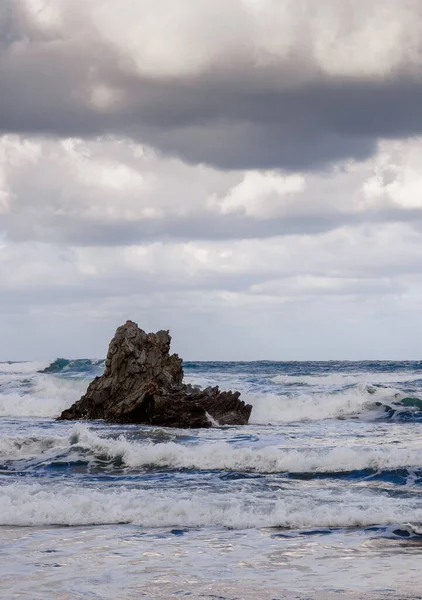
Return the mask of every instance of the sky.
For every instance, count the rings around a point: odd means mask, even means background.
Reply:
[[[116,327],[131,318],[146,330],[171,329],[174,350],[187,360],[297,360],[422,359],[422,1],[410,0],[122,0],[0,0],[0,360],[40,360],[64,357],[103,357]]]

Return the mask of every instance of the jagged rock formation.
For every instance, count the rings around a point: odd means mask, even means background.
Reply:
[[[119,327],[109,347],[104,374],[91,382],[85,395],[68,409],[62,412],[59,420],[104,419],[110,422],[149,424],[159,426],[182,427],[210,427],[213,419],[220,425],[243,425],[248,423],[252,407],[239,399],[240,392],[223,392],[217,387],[202,390],[183,383],[183,372],[182,361],[177,354],[169,355],[171,338],[168,331],[147,334],[131,321],[127,321],[125,325]]]

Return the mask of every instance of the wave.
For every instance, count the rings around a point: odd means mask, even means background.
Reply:
[[[73,429],[69,437],[31,438],[7,438],[0,441],[0,461],[5,462],[26,459],[39,459],[44,465],[53,464],[57,459],[62,463],[85,461],[88,467],[101,463],[102,468],[113,468],[115,464],[127,470],[151,468],[158,469],[210,471],[219,471],[270,474],[318,474],[345,473],[368,470],[374,472],[394,471],[400,469],[422,469],[422,448],[377,447],[373,448],[334,447],[319,450],[309,449],[288,449],[272,446],[256,449],[242,447],[237,448],[225,442],[205,443],[197,445],[185,445],[171,441],[163,443],[146,443],[128,439],[122,435],[117,439],[102,437],[79,423]]]
[[[320,393],[295,395],[259,394],[242,394],[242,398],[253,406],[250,422],[251,425],[266,425],[301,422],[318,421],[329,419],[345,419],[354,418],[363,420],[396,419],[422,420],[422,399],[406,397],[403,393],[391,388],[377,388],[369,386],[356,386],[355,388],[336,393]],[[84,394],[90,379],[76,378],[63,378],[38,374],[30,383],[30,389],[19,390],[19,382],[16,378],[9,381],[10,390],[0,394],[0,416],[17,417],[56,417]]]
[[[146,527],[193,527],[220,526],[239,529],[271,527],[298,529],[321,527],[341,528],[379,526],[422,522],[422,509],[417,501],[409,499],[398,502],[394,498],[346,492],[337,494],[335,500],[322,490],[317,498],[306,495],[300,497],[295,495],[277,499],[248,494],[243,500],[238,494],[207,493],[183,490],[163,493],[127,487],[105,489],[51,484],[45,486],[39,483],[19,483],[0,486],[0,526],[81,526],[130,523]]]
[[[352,373],[354,374],[334,373],[323,375],[303,375],[299,376],[287,375],[278,375],[269,379],[272,383],[285,385],[341,387],[359,384],[381,384],[409,382],[422,379],[422,373],[409,373],[399,372],[387,373],[365,372]]]
[[[81,373],[90,372],[94,369],[99,369],[104,367],[105,363],[105,359],[70,359],[58,358],[46,367],[39,371],[40,373],[49,374],[62,374],[71,372],[74,373]]]
[[[18,390],[14,390],[9,393],[0,394],[0,417],[56,417],[66,408],[81,397],[85,392],[89,382],[79,379],[61,379],[44,375],[38,375],[31,383],[31,387],[28,393],[23,393]]]
[[[19,373],[19,374],[28,373],[33,373],[42,369],[46,367],[48,363],[44,362],[14,362],[11,361],[7,362],[0,362],[0,374]]]
[[[422,401],[417,398],[408,398],[398,390],[391,388],[383,388],[359,384],[353,388],[334,393],[321,393],[290,395],[279,395],[270,393],[261,395],[245,394],[241,396],[253,406],[250,423],[263,425],[336,419],[358,418],[365,420],[373,420],[385,418],[416,417],[422,418],[422,413],[417,403]],[[414,401],[413,407],[410,401]]]
[[[325,391],[313,390],[309,393],[295,394],[277,394],[263,391],[255,394],[242,393],[242,398],[253,406],[250,424],[262,425],[353,418],[362,420],[397,419],[422,420],[422,399],[407,397],[397,389],[359,383],[337,391],[329,390]],[[103,370],[105,360],[77,359],[57,359],[41,372],[35,370],[41,363],[2,363],[3,373],[0,369],[0,416],[56,417],[80,397],[86,390],[89,381]],[[295,381],[314,381],[319,379],[323,382],[345,380],[341,373],[323,376],[305,376],[297,378],[289,376],[276,376]],[[381,374],[389,377],[397,374]]]
[[[394,527],[390,528],[390,534],[395,537],[406,538],[418,538],[418,539],[422,538],[422,528],[409,523],[398,527]]]
[[[69,444],[66,437],[60,438],[56,436],[44,437],[31,436],[29,437],[18,437],[4,438],[0,440],[0,461],[7,463],[18,460],[29,459],[40,457],[49,450],[53,450],[51,457],[55,454],[59,448],[67,448]]]

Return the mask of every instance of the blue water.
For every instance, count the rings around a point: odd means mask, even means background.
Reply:
[[[109,425],[99,421],[87,423],[57,422],[54,417],[82,395],[91,379],[103,371],[104,361],[56,361],[46,373],[41,372],[48,364],[0,362],[0,597],[5,598],[200,598],[422,598],[420,563],[422,556],[422,362],[325,362],[185,363],[185,380],[200,386],[219,384],[222,389],[238,389],[253,408],[249,426],[242,427],[215,427],[204,431]]]

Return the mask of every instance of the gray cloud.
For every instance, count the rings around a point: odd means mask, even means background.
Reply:
[[[98,248],[66,249],[61,245],[33,244],[6,245],[0,252],[0,279],[2,334],[1,359],[52,358],[57,354],[102,356],[114,327],[130,315],[147,329],[170,327],[175,336],[175,346],[186,359],[250,359],[359,358],[363,356],[383,358],[416,356],[419,340],[421,282],[420,277],[421,238],[407,225],[390,225],[382,227],[347,228],[323,235],[236,242],[230,245],[220,243],[160,244],[130,248]],[[223,330],[225,347],[220,346]],[[390,334],[399,330],[402,336]]]
[[[64,136],[75,135],[85,137],[109,134],[127,136],[194,163],[204,162],[223,169],[246,168],[264,168],[309,169],[350,157],[364,159],[375,151],[377,138],[397,138],[422,132],[422,89],[417,41],[422,21],[422,6],[412,0],[377,2],[371,11],[356,1],[355,24],[343,4],[325,0],[321,3],[319,12],[311,2],[303,2],[302,11],[287,0],[280,4],[297,19],[291,25],[291,45],[286,49],[269,49],[249,22],[254,18],[241,0],[234,1],[229,9],[216,1],[212,18],[220,12],[229,25],[235,18],[237,25],[221,40],[222,33],[215,28],[215,38],[202,40],[199,33],[207,31],[206,10],[191,8],[193,25],[176,22],[167,29],[158,22],[154,40],[148,30],[129,29],[131,18],[149,20],[152,10],[147,2],[127,3],[128,18],[119,29],[114,29],[104,15],[110,2],[84,5],[63,0],[55,5],[45,0],[36,12],[24,1],[8,4],[0,31],[4,47],[0,71],[0,131]],[[269,0],[261,0],[268,18],[279,19],[280,37],[284,32],[286,16]],[[186,44],[180,51],[180,38],[173,39],[175,26],[185,27]],[[389,21],[382,18],[386,7],[397,22],[398,30],[390,31]],[[335,16],[336,35],[327,41],[326,32],[331,25],[330,16]],[[42,15],[54,9],[59,14],[43,21]],[[201,60],[189,67],[195,49]],[[178,7],[182,13],[188,3],[179,0]],[[368,25],[379,25],[367,35]],[[208,27],[212,33],[216,23],[211,20]],[[354,55],[363,54],[353,67]],[[349,64],[343,58],[349,49]],[[178,57],[173,65],[172,52]],[[125,42],[125,33],[132,42]]]

